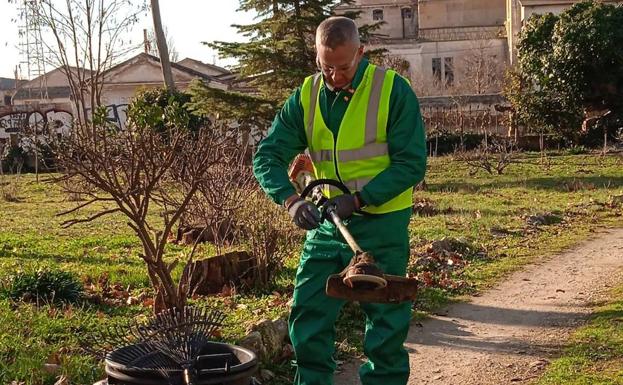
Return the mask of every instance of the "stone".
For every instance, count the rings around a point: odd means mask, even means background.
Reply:
[[[267,354],[266,358],[270,359],[274,357],[281,352],[282,344],[284,337],[279,331],[278,328],[274,322],[269,320],[262,320],[252,328],[259,333]]]
[[[259,360],[264,360],[267,356],[267,352],[262,340],[262,335],[257,331],[253,331],[243,338],[238,344],[240,346],[248,349],[252,351],[257,355]]]
[[[279,338],[281,342],[285,341],[287,338],[289,341],[289,331],[287,318],[284,317],[273,320],[273,323],[277,332]]]
[[[541,215],[531,215],[526,218],[526,224],[533,226],[537,226],[550,225],[562,222],[563,218],[559,216],[550,213],[546,213]]]

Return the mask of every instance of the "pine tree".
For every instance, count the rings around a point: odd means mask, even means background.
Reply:
[[[240,11],[257,13],[256,22],[248,25],[234,25],[240,34],[248,38],[246,43],[234,43],[219,41],[205,44],[218,51],[221,57],[238,60],[235,69],[244,85],[256,91],[253,95],[212,89],[202,84],[196,83],[191,86],[192,101],[191,107],[200,113],[223,116],[237,121],[243,130],[250,130],[254,127],[263,131],[269,125],[278,109],[295,89],[302,84],[305,77],[318,71],[316,64],[316,53],[314,45],[316,28],[321,21],[335,14],[336,6],[352,4],[355,0],[240,0]],[[381,23],[366,25],[358,28],[364,42]],[[359,16],[359,12],[350,12],[342,15],[355,19]],[[378,50],[370,53],[379,55]]]
[[[249,38],[249,42],[241,43],[214,42],[208,45],[217,50],[222,57],[238,59],[238,68],[242,77],[253,77],[250,85],[256,88],[261,96],[278,103],[283,102],[294,88],[300,85],[305,77],[316,71],[314,43],[314,36],[317,25],[331,14],[338,2],[334,0],[241,0],[240,10],[257,12],[259,21],[249,25],[235,25],[239,32]]]
[[[269,120],[268,124],[276,112],[295,88],[301,85],[305,77],[317,71],[314,46],[315,30],[320,22],[333,14],[338,5],[352,3],[352,0],[343,1],[329,0],[240,0],[240,11],[251,11],[257,14],[257,22],[247,25],[234,25],[240,33],[248,38],[249,42],[237,43],[217,41],[205,44],[217,50],[222,58],[232,58],[237,60],[238,64],[235,68],[239,75],[257,93],[252,96],[214,90],[198,84],[192,85],[193,107],[196,111],[232,117],[234,114],[238,121],[246,121],[254,125],[258,125],[258,106],[262,106],[261,112],[263,120]],[[354,13],[346,16],[354,18],[358,15]],[[235,114],[230,113],[236,108]],[[362,29],[367,32],[367,28]]]

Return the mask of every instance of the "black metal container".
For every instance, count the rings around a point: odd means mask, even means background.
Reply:
[[[252,375],[258,370],[258,358],[252,351],[235,345],[213,342],[209,342],[203,347],[191,368],[186,371],[177,363],[165,355],[157,351],[146,354],[146,344],[140,344],[132,345],[117,349],[107,354],[105,361],[105,369],[109,385],[187,385],[190,376],[192,385],[253,385]]]

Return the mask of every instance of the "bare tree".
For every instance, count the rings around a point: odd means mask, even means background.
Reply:
[[[414,73],[412,77],[412,84],[418,96],[437,96],[466,95],[496,93],[501,91],[505,72],[507,67],[504,59],[498,56],[490,40],[475,40],[470,43],[469,50],[467,54],[443,61],[436,74],[421,72]]]
[[[157,38],[154,29],[150,29],[152,30],[145,31],[144,49],[146,53],[159,57],[160,56],[157,44]],[[175,47],[174,41],[168,30],[165,25],[163,29],[168,50],[171,62],[177,62],[179,58],[179,54]]]
[[[128,219],[128,225],[141,241],[143,251],[140,256],[146,264],[149,277],[157,293],[156,310],[173,307],[180,308],[184,306],[189,293],[193,292],[189,278],[174,282],[172,271],[179,261],[165,261],[165,246],[175,226],[193,206],[192,202],[213,191],[212,186],[218,185],[224,179],[233,180],[232,175],[222,174],[227,170],[239,168],[240,158],[237,139],[219,125],[203,126],[195,130],[190,130],[180,121],[162,131],[130,123],[125,130],[119,130],[103,122],[94,121],[93,127],[86,129],[76,128],[58,144],[58,161],[65,173],[57,180],[66,193],[79,194],[89,199],[58,215],[74,215],[82,209],[97,204],[104,203],[106,207],[87,217],[74,217],[63,222],[64,227],[92,221],[107,215],[120,213]],[[189,267],[193,262],[194,249],[183,262]]]
[[[410,62],[400,55],[391,54],[386,52],[382,52],[382,53],[371,56],[371,62],[378,65],[395,70],[397,72],[402,76],[411,81]]]
[[[89,124],[91,111],[101,104],[104,72],[115,64],[128,53],[136,48],[126,39],[127,33],[138,20],[140,14],[146,11],[146,3],[140,1],[124,0],[35,0],[24,2],[25,6],[33,8],[31,12],[37,16],[32,22],[40,24],[43,36],[41,40],[44,45],[48,63],[55,67],[60,67],[67,77],[71,93],[72,103],[77,114],[74,118],[79,126]],[[52,39],[43,38],[48,36]]]
[[[496,93],[501,91],[506,67],[504,59],[495,54],[490,40],[476,40],[471,43],[471,48],[468,54],[460,58],[455,67],[455,71],[457,75],[455,82],[449,93],[454,94],[477,94]]]
[[[444,89],[441,84],[432,76],[419,71],[420,72],[414,72],[411,77],[411,85],[415,92],[419,97],[428,96],[432,96],[441,95],[444,93]]]

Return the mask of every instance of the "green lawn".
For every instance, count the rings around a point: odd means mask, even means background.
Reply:
[[[570,340],[569,346],[565,351],[562,357],[554,361],[536,385],[623,385],[623,285],[612,292],[611,297],[616,298],[597,308],[589,324],[576,331]]]
[[[417,306],[425,311],[453,297],[486,287],[507,273],[536,258],[543,258],[587,238],[596,227],[621,224],[622,207],[611,203],[613,196],[623,194],[623,159],[616,155],[551,156],[544,164],[537,155],[524,155],[520,163],[509,166],[502,176],[493,176],[480,172],[470,177],[467,165],[445,158],[431,159],[427,179],[428,190],[415,193],[417,201],[426,200],[434,210],[433,216],[414,216],[410,228],[414,258],[432,241],[447,237],[462,237],[481,252],[469,258],[469,263],[459,278],[466,281],[461,290],[430,289],[424,293]],[[151,295],[143,264],[137,257],[140,247],[121,216],[114,216],[64,229],[60,225],[63,219],[54,214],[73,207],[78,203],[67,200],[53,184],[35,183],[32,174],[20,177],[16,202],[0,201],[0,281],[17,271],[53,267],[73,272],[85,283],[97,287],[97,282],[107,274],[110,284],[118,284],[131,293]],[[79,337],[113,322],[150,313],[148,306],[86,303],[62,307],[16,303],[0,298],[0,384],[20,381],[26,384],[52,384],[60,374],[66,375],[73,384],[89,384],[102,377],[102,367],[79,351]],[[298,250],[292,250],[292,258],[273,287],[263,292],[236,295],[230,298],[198,298],[196,302],[226,310],[229,315],[222,338],[234,342],[243,336],[245,328],[256,320],[287,314],[287,299],[291,286]],[[360,352],[361,314],[355,306],[349,306],[341,319],[338,332],[340,357]],[[526,216],[554,212],[563,222],[546,226],[532,227],[526,224]],[[62,372],[53,374],[45,373],[43,363],[60,359]],[[291,372],[286,363],[274,368],[286,384]],[[176,258],[188,250],[172,245],[167,252],[167,258]],[[209,255],[212,249],[205,246],[199,254]],[[2,182],[6,183],[14,177],[4,176]]]
[[[597,226],[617,225],[622,223],[623,204],[610,202],[617,201],[616,196],[623,194],[623,158],[619,156],[602,157],[595,155],[569,156],[552,156],[544,163],[537,154],[523,156],[518,164],[510,164],[503,175],[491,176],[483,171],[471,177],[467,165],[448,162],[448,158],[432,161],[427,175],[428,191],[416,193],[416,200],[427,200],[443,215],[414,217],[411,225],[412,243],[415,249],[433,240],[448,236],[467,239],[474,247],[481,249],[480,257],[473,258],[465,273],[465,277],[472,288],[480,288],[489,285],[502,275],[535,258],[542,258],[564,249],[590,236]],[[527,224],[527,216],[550,213],[563,221],[552,225],[532,227]]]

